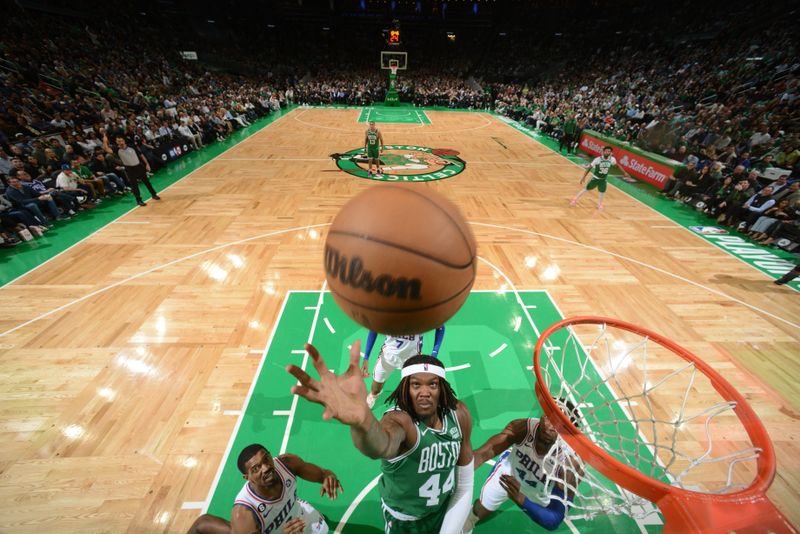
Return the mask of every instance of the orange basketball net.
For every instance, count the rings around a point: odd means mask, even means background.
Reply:
[[[573,451],[585,462],[578,477],[566,477],[572,466],[563,465],[547,474],[547,484],[561,484],[575,496],[569,510],[570,518],[579,513],[588,518],[603,513],[627,514],[638,520],[660,521],[650,503],[655,503],[664,518],[664,533],[764,532],[787,533],[798,532],[765,495],[775,475],[775,453],[766,429],[741,394],[710,366],[684,348],[651,331],[618,320],[601,317],[575,317],[557,322],[542,333],[534,350],[535,391],[544,412],[558,430],[560,437],[553,449],[564,459],[564,450]],[[570,420],[564,400],[578,407],[570,416],[577,420],[578,428]],[[715,429],[722,425],[731,439],[714,438]],[[735,444],[749,441],[751,446],[742,448]],[[585,346],[581,340],[592,340]]]

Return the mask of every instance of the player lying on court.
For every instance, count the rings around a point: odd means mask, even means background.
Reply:
[[[297,497],[297,477],[322,484],[320,496],[327,495],[332,501],[343,488],[333,472],[303,460],[298,456],[289,453],[274,458],[263,445],[254,444],[242,449],[236,464],[246,481],[236,498],[233,506],[230,523],[224,519],[207,514],[200,517],[189,530],[189,534],[324,534],[329,531],[323,516],[308,503]]]
[[[597,210],[603,210],[603,198],[607,188],[607,178],[611,167],[617,165],[617,161],[612,155],[613,148],[609,146],[605,146],[602,151],[602,156],[597,157],[590,163],[580,181],[580,184],[583,185],[588,175],[592,172],[592,177],[586,186],[578,192],[574,198],[570,200],[570,206],[575,206],[581,196],[589,190],[597,188],[599,192]],[[619,167],[622,174],[629,178],[631,177],[625,170]]]
[[[480,498],[476,500],[464,528],[464,533],[469,534],[477,522],[487,517],[499,508],[507,499],[511,499],[534,521],[548,530],[555,530],[562,522],[566,513],[565,503],[574,500],[574,490],[583,474],[581,463],[575,453],[562,440],[559,450],[547,455],[556,442],[557,432],[544,414],[540,419],[534,418],[515,419],[509,423],[504,430],[492,437],[474,453],[475,468],[502,452],[482,489]],[[559,399],[558,403],[576,424],[579,414],[571,402]],[[559,483],[547,484],[547,473],[553,474],[555,479],[565,481],[567,484]]]
[[[376,174],[382,174],[380,158],[381,151],[384,144],[382,135],[375,125],[375,121],[370,121],[365,136],[365,152],[368,159],[368,174],[371,178],[373,174],[372,169],[374,163],[376,169]]]
[[[331,372],[315,348],[309,344],[304,345],[320,378],[315,380],[297,366],[291,365],[286,368],[301,384],[292,387],[292,393],[324,406],[323,419],[333,418],[350,427],[352,441],[358,450],[367,457],[381,460],[381,477],[379,487],[386,533],[435,533],[460,534],[470,509],[473,485],[473,456],[470,441],[472,422],[468,409],[456,397],[446,378],[443,363],[429,355],[416,355],[403,364],[401,382],[388,399],[396,405],[377,420],[366,403],[366,389],[359,364],[360,340],[351,346],[349,367],[344,374],[336,375]]]
[[[371,410],[374,406],[377,398],[380,394],[389,375],[395,370],[401,368],[410,357],[420,354],[422,348],[423,336],[419,334],[407,336],[386,336],[377,361],[373,370],[373,380],[370,392],[367,397],[367,404]],[[362,373],[364,377],[368,376],[369,358],[378,335],[375,331],[369,331],[362,364]],[[444,337],[445,329],[444,325],[436,329],[433,349],[431,354],[434,358],[438,358],[438,354]]]

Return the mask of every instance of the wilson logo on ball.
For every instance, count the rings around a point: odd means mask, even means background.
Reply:
[[[421,280],[417,278],[410,279],[403,277],[396,278],[388,274],[373,275],[372,271],[364,269],[363,259],[359,256],[347,257],[331,246],[326,245],[324,267],[328,275],[356,289],[361,289],[369,293],[375,292],[385,297],[394,297],[401,299],[421,300]]]

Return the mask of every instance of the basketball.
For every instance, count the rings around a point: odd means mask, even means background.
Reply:
[[[431,190],[415,185],[386,184],[372,187],[355,196],[343,206],[332,223],[324,248],[324,265],[328,284],[336,302],[347,315],[366,328],[389,335],[406,335],[422,333],[440,326],[457,312],[466,299],[475,280],[477,255],[475,239],[458,208],[443,196]]]

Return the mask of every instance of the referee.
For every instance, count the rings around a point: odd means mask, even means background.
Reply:
[[[138,184],[139,180],[143,182],[149,191],[153,199],[161,200],[147,176],[147,172],[150,172],[150,166],[146,159],[139,151],[132,147],[128,146],[123,136],[116,136],[116,151],[112,150],[109,145],[107,136],[104,132],[103,141],[103,148],[107,153],[112,154],[116,153],[117,157],[121,160],[124,165],[129,184],[139,206],[146,206],[146,203],[142,200]]]

